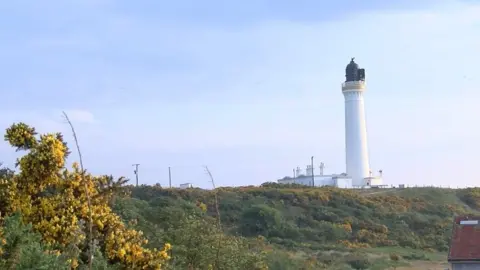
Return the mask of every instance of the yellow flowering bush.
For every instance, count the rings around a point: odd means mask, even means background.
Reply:
[[[5,138],[17,151],[22,150],[28,151],[24,156],[18,159],[19,173],[14,175],[11,181],[1,182],[7,186],[5,194],[7,198],[6,211],[10,213],[21,212],[24,223],[31,223],[34,229],[40,233],[47,244],[64,246],[75,245],[85,252],[89,247],[87,236],[90,231],[86,229],[92,217],[92,235],[111,263],[119,262],[129,269],[159,269],[169,260],[168,251],[171,245],[167,244],[160,250],[152,250],[144,248],[146,242],[141,231],[128,229],[117,215],[113,213],[108,203],[111,201],[112,192],[103,192],[102,188],[108,180],[106,176],[96,177],[81,171],[78,164],[74,163],[70,171],[64,167],[69,150],[61,134],[48,134],[37,136],[35,129],[23,123],[14,124],[6,130]],[[71,264],[74,269],[78,264],[76,259],[72,257]],[[88,202],[90,198],[90,208]]]

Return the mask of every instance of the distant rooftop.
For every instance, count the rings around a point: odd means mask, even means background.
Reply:
[[[480,261],[480,216],[460,216],[455,218],[453,228],[450,249],[448,256],[448,261]]]

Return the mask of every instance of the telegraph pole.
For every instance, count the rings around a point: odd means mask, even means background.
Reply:
[[[315,187],[315,183],[314,172],[314,156],[311,157],[312,174],[312,181],[313,187]]]
[[[139,178],[138,175],[138,168],[140,164],[134,164],[131,166],[135,166],[135,170],[134,171],[136,178],[136,185],[138,188],[138,181],[139,183],[138,178]]]
[[[169,187],[172,188],[171,177],[171,167],[168,167],[169,177]]]

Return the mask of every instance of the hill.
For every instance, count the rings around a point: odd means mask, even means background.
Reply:
[[[204,208],[206,217],[212,218],[211,223],[220,213],[222,229],[227,235],[244,237],[249,240],[261,235],[270,269],[341,269],[352,266],[360,267],[369,265],[373,269],[384,269],[389,265],[407,265],[416,260],[425,261],[443,261],[448,248],[453,216],[458,214],[475,213],[480,205],[480,189],[463,189],[459,190],[435,188],[416,188],[362,191],[331,188],[307,188],[299,186],[285,186],[272,183],[267,183],[259,187],[218,188],[216,192],[218,199],[219,213],[215,207],[215,192],[201,189],[167,189],[155,186],[130,187],[132,198],[124,199],[116,206],[115,211],[127,219],[138,219],[138,228],[144,230],[149,238],[161,238],[166,229],[164,225],[166,217],[181,220],[172,213],[182,213],[187,209]],[[157,229],[147,233],[150,228]],[[399,260],[394,259],[398,254]]]
[[[476,214],[480,206],[480,189],[451,190],[447,189],[423,188],[380,190],[345,190],[333,188],[310,188],[299,186],[287,186],[268,183],[258,187],[219,188],[212,191],[197,189],[166,189],[159,186],[125,186],[127,179],[105,175],[95,176],[86,172],[81,163],[74,163],[72,168],[66,168],[66,160],[71,152],[60,133],[38,135],[35,129],[23,123],[17,123],[7,129],[4,137],[15,150],[25,152],[18,160],[17,172],[0,167],[0,269],[213,269],[217,270],[270,269],[383,269],[413,265],[421,270],[444,261],[450,235],[453,215],[469,213]]]

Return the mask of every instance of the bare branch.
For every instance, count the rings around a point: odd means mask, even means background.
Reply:
[[[88,263],[88,269],[90,270],[92,269],[93,259],[93,251],[94,247],[93,236],[93,230],[92,226],[93,222],[92,213],[92,208],[90,196],[87,184],[85,178],[85,171],[84,169],[82,156],[76,133],[74,127],[67,114],[64,111],[62,112],[67,122],[71,128],[71,129],[79,156],[79,160],[81,172],[82,181],[83,181],[88,204],[89,214],[89,251],[88,258],[89,256]]]
[[[211,181],[213,188],[215,204],[216,211],[217,217],[217,221],[219,229],[219,235],[218,239],[216,256],[215,269],[219,269],[219,264],[220,251],[222,239],[223,232],[222,229],[221,219],[219,207],[218,196],[218,191],[216,188],[213,176],[207,166],[204,166],[205,169]]]
[[[221,230],[221,220],[219,208],[218,199],[217,189],[216,188],[213,176],[210,171],[208,167],[206,166],[204,166],[205,169],[211,181],[213,187],[215,202],[216,211],[217,217],[217,221],[220,228]]]

